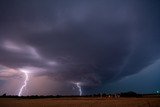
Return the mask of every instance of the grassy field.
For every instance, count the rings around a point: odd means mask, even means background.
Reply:
[[[59,99],[54,98],[36,99],[29,99],[11,98],[0,98],[0,107],[160,107],[160,98],[116,98],[118,99],[110,98],[112,99],[106,98],[57,98]]]

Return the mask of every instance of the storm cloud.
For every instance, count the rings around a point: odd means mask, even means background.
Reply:
[[[45,87],[52,89],[54,87],[56,91],[60,94],[73,93],[68,90],[73,86],[72,82],[80,82],[84,88],[83,89],[86,93],[90,93],[90,87],[93,92],[98,90],[107,84],[121,79],[127,76],[135,74],[152,64],[160,58],[160,33],[159,29],[160,29],[159,1],[141,0],[123,0],[119,1],[113,0],[84,0],[80,1],[76,0],[62,0],[58,1],[48,0],[1,0],[0,4],[0,70],[1,68],[0,78],[3,82],[6,75],[4,76],[5,69],[12,69],[17,70],[21,68],[29,70],[34,76],[34,81],[38,78],[45,76],[52,84],[51,80],[58,83],[46,86]],[[55,92],[49,91],[50,95]],[[22,75],[17,72],[17,76]],[[34,90],[30,89],[30,94]],[[30,84],[35,84],[38,82],[34,82]],[[38,86],[44,89],[44,86]],[[7,75],[11,78],[12,75]],[[57,90],[55,87],[59,87]],[[14,73],[13,78],[15,75],[15,71]]]

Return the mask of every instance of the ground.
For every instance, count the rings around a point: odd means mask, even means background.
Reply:
[[[52,98],[34,99],[30,99],[12,98],[0,98],[0,107],[160,107],[160,98]]]

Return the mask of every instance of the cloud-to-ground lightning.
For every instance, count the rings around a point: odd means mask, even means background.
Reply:
[[[77,87],[79,91],[79,94],[81,97],[82,93],[81,84],[78,82],[76,83],[74,83]]]
[[[20,69],[21,72],[24,73],[25,77],[24,83],[21,87],[19,91],[18,96],[21,96],[24,88],[27,86],[27,82],[29,78],[28,73],[26,70]]]

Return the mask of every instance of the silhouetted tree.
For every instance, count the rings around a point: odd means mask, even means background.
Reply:
[[[142,97],[142,95],[140,94],[138,94],[132,91],[128,91],[130,92],[122,93],[119,95],[122,97]]]
[[[6,97],[6,93],[5,93],[1,96]]]

